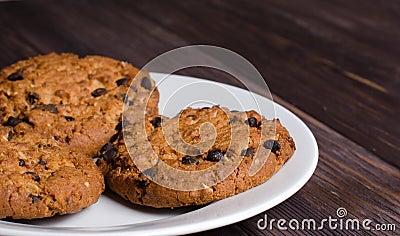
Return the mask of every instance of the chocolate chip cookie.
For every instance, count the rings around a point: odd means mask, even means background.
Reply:
[[[103,176],[91,158],[86,155],[33,140],[26,143],[13,136],[13,131],[11,127],[0,126],[0,219],[8,217],[15,219],[30,219],[48,217],[58,214],[69,214],[77,212],[93,204],[97,201],[104,189],[104,180]]]
[[[194,109],[190,108],[185,109],[177,116],[171,119],[159,116],[149,117],[144,121],[150,150],[144,142],[139,139],[135,139],[135,130],[141,128],[137,126],[127,126],[117,139],[106,144],[101,151],[102,158],[98,160],[97,164],[105,175],[108,187],[125,199],[137,204],[159,208],[169,208],[193,205],[200,205],[229,197],[247,190],[265,182],[292,156],[295,150],[295,145],[288,131],[283,127],[278,119],[267,120],[254,111],[242,112],[230,112],[226,109],[216,106],[211,108]],[[164,179],[174,179],[170,172],[165,172],[165,165],[182,172],[189,173],[207,170],[215,165],[234,162],[232,160],[240,160],[229,173],[222,177],[218,176],[220,171],[191,178],[184,178],[179,181],[188,182],[186,186],[195,186],[202,178],[206,184],[202,188],[185,191],[178,188],[181,186],[165,184]],[[244,139],[245,144],[235,145],[235,137],[239,137],[241,143]],[[215,184],[208,184],[208,178],[215,180]],[[113,155],[105,157],[104,154],[111,150]],[[178,128],[175,132],[168,132],[171,127]],[[255,170],[253,162],[261,163]],[[150,163],[142,165],[141,158]],[[205,123],[209,123],[211,129],[207,130]],[[134,141],[127,144],[128,138]],[[236,127],[247,127],[242,130]],[[152,159],[153,154],[158,158]],[[130,153],[135,161],[130,158]]]
[[[157,114],[158,108],[158,93],[156,89],[150,98],[149,94],[154,89],[154,83],[146,73],[138,74],[139,70],[128,63],[101,56],[88,56],[81,58],[73,54],[58,54],[52,53],[47,55],[34,57],[26,60],[20,61],[0,71],[0,124],[13,128],[14,136],[19,136],[22,141],[27,142],[38,139],[45,139],[54,146],[66,146],[74,151],[93,156],[101,146],[113,136],[120,121],[124,102],[134,102],[126,100],[126,92],[130,92],[137,103],[147,103],[146,109],[149,114]]]
[[[104,143],[117,137],[115,134],[122,130],[121,115],[124,104],[141,107],[134,115],[140,116],[146,113],[150,115],[158,113],[158,92],[148,74],[141,72],[128,63],[100,56],[89,56],[82,58],[72,54],[51,54],[39,56],[18,62],[0,71],[0,218],[9,217],[16,219],[29,219],[47,217],[57,214],[68,214],[77,212],[97,201],[104,188],[104,179],[92,158]],[[130,101],[125,95],[129,93]]]

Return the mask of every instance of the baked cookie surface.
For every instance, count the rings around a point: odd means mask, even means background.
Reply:
[[[116,127],[120,121],[126,92],[130,92],[137,102],[146,103],[151,91],[154,87],[154,83],[146,73],[138,74],[139,70],[128,63],[101,56],[88,56],[81,58],[73,54],[58,54],[52,53],[47,55],[35,57],[18,62],[5,68],[0,71],[0,123],[5,126],[14,127],[14,136],[19,136],[22,140],[28,142],[35,139],[45,139],[54,146],[67,146],[73,150],[89,155],[94,155],[98,149],[116,133]],[[148,102],[147,110],[148,114],[157,114],[158,108],[158,93],[156,89]],[[137,74],[138,78],[134,80]]]
[[[189,108],[182,111],[178,116],[171,119],[165,117],[155,116],[146,118],[145,125],[152,150],[145,149],[143,143],[131,143],[127,146],[121,133],[116,141],[103,146],[102,151],[112,150],[113,155],[101,158],[97,163],[105,176],[108,187],[125,199],[137,204],[159,208],[169,208],[193,205],[200,205],[229,197],[247,190],[265,182],[291,157],[295,149],[295,145],[287,130],[281,124],[279,120],[266,120],[254,111],[242,112],[233,112],[229,115],[226,109],[217,106],[210,108],[193,109]],[[225,178],[213,185],[206,186],[202,189],[185,191],[177,190],[150,180],[149,176],[154,180],[165,178],[167,174],[159,169],[160,161],[175,169],[181,170],[186,172],[204,170],[222,162],[232,160],[234,156],[240,158],[240,162],[232,172]],[[231,145],[235,124],[240,124],[248,127],[248,136],[245,147],[239,150],[232,150]],[[150,169],[140,170],[130,157],[130,153],[135,159],[135,154],[150,157],[152,151],[159,159],[153,163]],[[251,167],[256,155],[264,156],[264,161],[256,173],[250,175]],[[207,132],[202,134],[201,126],[208,121],[215,129],[216,135],[207,136]],[[177,124],[179,131],[167,139],[165,133],[169,126]],[[185,150],[185,146],[174,143],[179,135],[185,143],[196,146]],[[196,144],[203,142],[207,143],[208,139],[213,141],[206,151]],[[134,130],[126,130],[125,139],[134,138]],[[197,178],[183,180],[189,181],[189,185],[195,185],[198,180]]]
[[[95,203],[104,189],[104,178],[92,158],[103,144],[114,137],[121,127],[121,115],[124,103],[141,107],[135,115],[150,114],[157,114],[159,95],[157,89],[149,96],[155,85],[147,73],[141,73],[130,64],[102,56],[88,56],[81,58],[73,54],[51,54],[20,61],[0,71],[0,218],[10,217],[14,219],[30,219],[48,217],[58,214],[71,214]],[[128,92],[131,100],[125,99]]]
[[[75,213],[93,204],[97,201],[104,189],[104,180],[102,175],[91,158],[82,154],[46,144],[35,142],[24,143],[16,138],[9,138],[13,135],[10,127],[0,127],[0,219],[8,217],[15,219],[30,219],[48,217],[58,214],[61,215]]]

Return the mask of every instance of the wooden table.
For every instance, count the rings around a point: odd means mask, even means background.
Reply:
[[[400,230],[400,60],[400,2],[395,0],[376,1],[370,0],[331,0],[327,1],[311,0],[290,1],[282,0],[255,1],[178,1],[44,1],[6,2],[0,3],[0,67],[5,66],[23,58],[53,51],[60,52],[73,52],[81,55],[100,54],[128,61],[140,67],[159,54],[177,47],[194,44],[209,44],[223,47],[239,53],[253,63],[265,78],[276,101],[289,109],[303,119],[315,135],[320,149],[319,164],[311,180],[298,192],[286,201],[267,211],[269,217],[299,220],[309,218],[319,220],[336,215],[336,208],[343,207],[348,210],[348,218],[369,219],[375,224],[396,224],[397,231],[332,231],[326,228],[318,233],[325,234],[399,234]],[[317,233],[309,231],[280,231],[276,227],[271,231],[257,229],[257,221],[265,215],[263,213],[246,220],[232,225],[198,234],[203,235],[237,235],[294,234]],[[199,71],[190,74],[229,83],[233,82],[222,75]]]

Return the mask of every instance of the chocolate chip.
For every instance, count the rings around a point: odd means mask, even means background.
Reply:
[[[27,174],[32,175],[33,180],[37,182],[40,182],[40,177],[37,173],[29,171],[24,173]]]
[[[219,149],[215,149],[215,150],[210,151],[207,156],[206,160],[209,161],[213,162],[217,162],[221,161],[224,157],[224,153]]]
[[[45,111],[47,111],[54,114],[58,114],[59,112],[55,104],[39,104],[37,107],[42,110]]]
[[[40,98],[39,94],[38,94],[34,92],[32,93],[28,93],[26,97],[26,102],[27,100],[28,104],[32,105],[38,102]]]
[[[118,86],[127,85],[129,81],[129,79],[127,78],[122,78],[116,81],[117,85]]]
[[[110,139],[111,144],[112,143],[116,141],[118,139],[119,135],[119,133],[114,134]]]
[[[48,163],[44,160],[42,159],[37,163],[40,165],[45,165]]]
[[[73,121],[76,119],[73,117],[69,116],[65,116],[65,119],[68,121]]]
[[[5,126],[9,126],[14,127],[23,121],[19,119],[14,117],[10,116],[7,121],[3,124]]]
[[[118,123],[118,124],[115,129],[118,131],[123,131],[121,130],[128,126],[133,124],[131,124],[131,123],[127,121],[125,121]]]
[[[99,88],[95,90],[90,94],[94,97],[98,97],[103,95],[108,91],[104,88]]]
[[[71,140],[72,139],[68,136],[67,135],[65,139],[66,143],[69,143]]]
[[[156,128],[160,127],[162,122],[162,118],[160,117],[156,117],[151,121],[149,122],[154,126],[152,127]]]
[[[254,148],[248,148],[244,150],[242,150],[241,155],[241,156],[252,157],[254,154]]]
[[[130,89],[136,93],[138,91],[136,87],[134,86],[130,86]]]
[[[251,127],[258,127],[260,125],[255,117],[253,117],[249,118],[249,119],[244,122]]]
[[[265,144],[263,145],[266,149],[270,149],[271,151],[272,152],[276,154],[276,150],[277,151],[281,149],[281,145],[275,140],[270,139],[263,143]]]
[[[28,117],[25,116],[22,120],[22,122],[26,123],[32,127],[34,128],[36,126],[31,122],[30,122]]]
[[[111,149],[105,152],[103,156],[103,159],[108,163],[112,162],[117,152],[116,151],[114,148],[111,148]]]
[[[22,70],[21,69],[9,75],[7,78],[9,81],[15,81],[22,80],[24,79],[22,74]]]
[[[113,147],[112,143],[108,142],[104,145],[103,146],[100,150],[100,153],[104,154],[106,152],[112,149]]]
[[[116,125],[115,130],[120,131],[122,130],[122,122],[120,122]]]
[[[37,195],[29,194],[29,196],[32,200],[32,202],[37,201],[43,200],[42,199],[42,197]]]
[[[147,77],[143,77],[141,82],[141,86],[146,89],[149,90],[153,89],[152,88],[152,85],[151,80]]]
[[[138,180],[134,182],[138,185],[136,186],[139,186],[141,188],[145,188],[151,183],[149,181],[143,180]]]
[[[11,141],[12,137],[13,139],[14,133],[11,131],[9,131],[7,139],[9,141]]]
[[[19,161],[18,165],[22,167],[25,166],[25,161],[23,159],[19,159]]]
[[[184,156],[182,159],[182,164],[186,165],[197,164],[195,165],[199,164],[199,160],[197,158],[190,156]]]

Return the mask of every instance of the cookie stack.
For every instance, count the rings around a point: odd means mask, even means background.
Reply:
[[[18,62],[1,70],[0,77],[0,218],[27,219],[48,217],[58,214],[70,214],[80,211],[96,202],[106,186],[132,203],[160,208],[204,204],[231,196],[265,182],[291,157],[295,149],[294,143],[287,130],[280,124],[279,120],[267,120],[254,111],[236,112],[233,116],[226,117],[228,110],[217,106],[210,108],[195,109],[187,108],[174,118],[164,117],[158,114],[158,106],[159,94],[148,74],[141,72],[128,63],[100,56],[89,56],[82,58],[72,54],[51,54],[39,56]],[[174,168],[185,171],[193,171],[202,170],[235,156],[240,156],[242,161],[229,176],[216,184],[199,190],[185,191],[169,188],[151,181],[149,177],[161,175],[157,170],[157,165],[144,175],[131,159],[132,154],[146,157],[147,153],[131,147],[142,147],[143,137],[138,138],[138,132],[128,126],[135,122],[122,122],[123,106],[135,107],[133,117],[145,117],[145,133],[141,133],[151,145],[152,151],[164,163]],[[179,122],[179,135],[189,144],[197,144],[201,139],[200,126],[206,122],[213,123],[216,133],[211,149],[188,155],[178,150],[164,137],[163,129]],[[249,138],[245,148],[236,153],[229,149],[230,127],[235,124],[242,124],[249,126]],[[249,175],[251,164],[258,152],[267,156],[266,161],[255,175]],[[126,147],[124,136],[135,143],[130,147]]]

